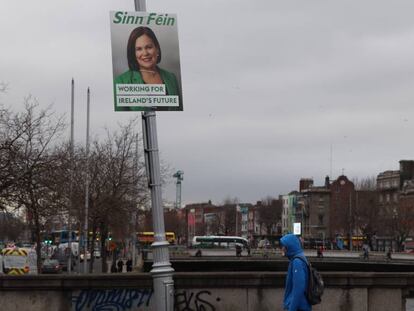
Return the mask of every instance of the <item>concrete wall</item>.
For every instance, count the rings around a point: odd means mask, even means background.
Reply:
[[[0,310],[72,311],[107,310],[120,310],[153,311],[152,279],[150,274],[144,274],[95,275],[89,276],[69,276],[65,275],[53,276],[42,275],[38,276],[0,277]],[[284,273],[243,272],[239,273],[219,272],[221,273],[176,273],[174,278],[175,282],[175,311],[282,311]],[[322,304],[314,307],[313,311],[405,311],[405,298],[414,297],[414,273],[368,273],[337,272],[323,274],[326,286]]]

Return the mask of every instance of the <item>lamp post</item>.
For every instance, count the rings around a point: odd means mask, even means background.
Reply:
[[[235,222],[236,220],[236,225],[235,236],[238,236],[238,214],[240,211],[240,207],[237,203],[236,208],[236,217]]]
[[[151,272],[153,280],[155,311],[173,311],[174,307],[174,287],[173,274],[174,270],[171,265],[169,255],[169,243],[166,241],[164,219],[164,211],[162,205],[161,182],[161,177],[159,156],[156,121],[156,115],[155,111],[142,112],[142,123],[144,142],[144,147],[148,181],[148,185],[151,191],[151,197],[152,213],[154,233],[154,241],[151,245],[154,259]],[[146,11],[146,0],[135,0],[135,7],[136,11]]]

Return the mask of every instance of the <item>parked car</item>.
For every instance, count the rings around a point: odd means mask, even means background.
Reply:
[[[63,271],[67,271],[68,265],[68,259],[69,259],[67,255],[61,252],[57,251],[52,255],[51,259],[54,259],[58,261]],[[73,272],[73,269],[76,264],[76,260],[73,256],[71,262],[72,269],[71,269]]]
[[[62,272],[62,267],[57,259],[45,259],[42,264],[42,273],[55,273],[57,274]]]

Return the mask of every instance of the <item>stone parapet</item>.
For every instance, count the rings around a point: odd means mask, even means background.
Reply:
[[[77,276],[72,275],[6,276],[0,276],[0,300],[2,304],[2,310],[27,310],[40,311],[57,310],[61,311],[118,310],[153,311],[152,276],[148,273],[131,273],[129,274],[116,274]],[[180,272],[174,274],[175,294],[175,311],[203,310],[274,311],[282,311],[285,272],[258,272]],[[383,311],[405,311],[406,299],[414,296],[414,272],[404,273],[347,272],[322,272],[326,287],[322,304],[314,307],[314,311],[329,310],[366,311],[370,310]]]

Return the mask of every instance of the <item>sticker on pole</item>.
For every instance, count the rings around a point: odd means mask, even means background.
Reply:
[[[175,14],[141,12],[111,11],[110,16],[113,74],[114,102],[115,111],[183,111],[181,83],[181,76],[177,22],[177,18]]]

